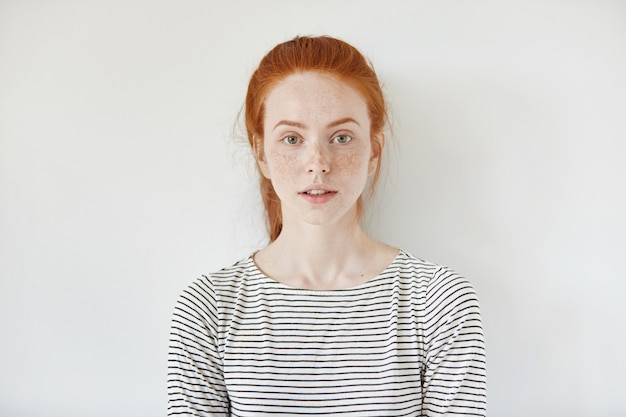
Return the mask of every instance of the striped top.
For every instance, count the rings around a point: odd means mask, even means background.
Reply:
[[[417,259],[400,250],[392,263],[380,274],[366,283],[349,289],[322,291],[293,288],[266,277],[249,257],[212,275],[199,278],[182,293],[176,305],[172,322],[168,364],[168,415],[208,416],[484,416],[486,407],[486,381],[484,341],[477,297],[470,283],[449,269]]]

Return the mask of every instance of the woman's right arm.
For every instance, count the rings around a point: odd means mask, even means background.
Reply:
[[[222,360],[218,350],[217,327],[217,312],[214,292],[208,280],[204,279],[195,282],[183,292],[176,303],[171,325],[168,358],[168,416],[229,416],[229,403],[222,370]]]

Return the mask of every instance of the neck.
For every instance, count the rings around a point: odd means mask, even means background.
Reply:
[[[380,244],[367,236],[357,221],[321,226],[299,223],[285,224],[278,238],[255,256],[256,263],[266,274],[274,279],[295,287],[313,289],[328,289],[345,288],[356,285],[366,280],[372,273],[372,268],[379,268],[380,260]]]
[[[319,266],[321,260],[324,265],[341,264],[351,254],[360,253],[367,250],[373,243],[372,239],[367,236],[357,221],[350,224],[337,224],[320,226],[304,224],[300,224],[284,227],[280,235],[273,244],[282,249],[284,253],[289,254],[291,259],[297,259],[299,263],[308,263]]]

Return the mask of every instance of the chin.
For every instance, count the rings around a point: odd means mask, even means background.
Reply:
[[[344,224],[349,224],[353,223],[358,224],[358,219],[356,210],[351,210],[345,213],[337,215],[315,216],[311,216],[306,219],[307,224],[314,226],[331,226],[335,227]]]

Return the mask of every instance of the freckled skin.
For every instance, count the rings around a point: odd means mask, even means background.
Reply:
[[[355,221],[356,202],[366,185],[367,177],[374,172],[378,156],[371,151],[370,122],[366,102],[356,90],[340,81],[335,76],[311,72],[292,74],[280,82],[270,91],[265,102],[264,136],[259,146],[258,162],[264,175],[270,179],[281,201],[284,227],[293,222],[305,222],[309,224],[324,225]],[[337,192],[328,201],[321,204],[313,204],[300,194],[312,186],[319,187]]]

